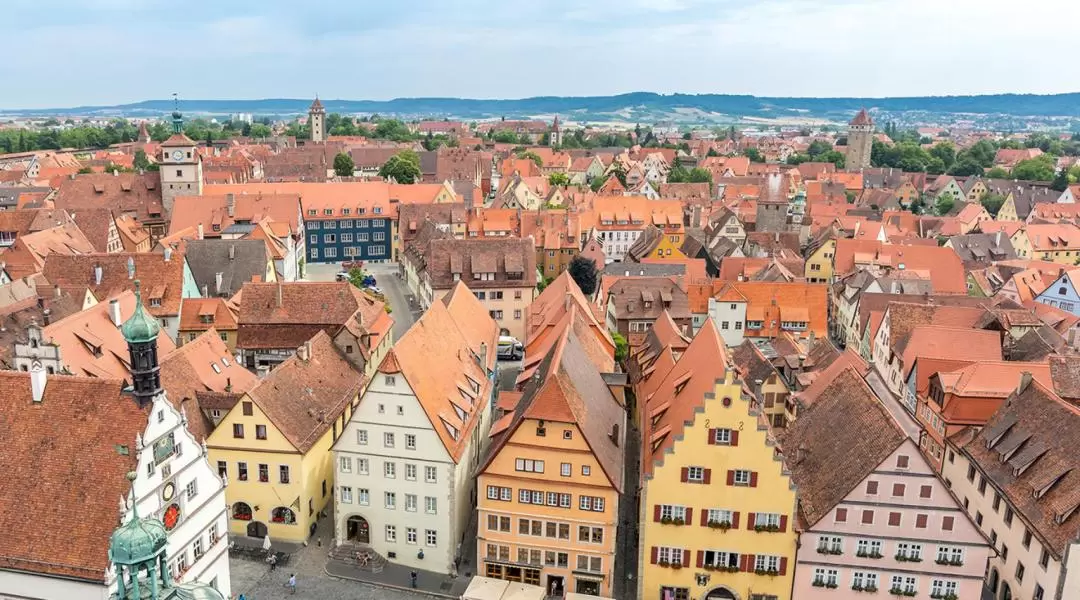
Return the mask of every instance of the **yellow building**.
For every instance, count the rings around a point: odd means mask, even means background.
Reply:
[[[730,365],[723,342],[713,321],[709,319],[676,361],[669,352],[661,352],[636,386],[638,398],[642,398],[642,459],[640,557],[638,597],[644,600],[739,599],[772,598],[790,600],[797,538],[792,528],[796,503],[795,490],[777,453],[767,425]]]
[[[1029,223],[1025,229],[1026,236],[1030,244],[1030,254],[1031,258],[1068,265],[1074,265],[1080,263],[1080,227],[1070,223],[1053,223],[1041,224]]]
[[[627,251],[628,257],[635,262],[647,259],[668,260],[683,260],[687,258],[681,249],[685,232],[681,222],[670,221],[646,226],[641,233]]]
[[[229,534],[296,542],[306,541],[320,512],[333,498],[333,470],[331,447],[349,419],[366,382],[324,332],[320,332],[233,406],[208,438],[209,459],[227,479],[226,498],[229,508]]]
[[[820,246],[810,254],[805,263],[805,269],[804,276],[809,283],[828,283],[832,281],[833,273],[833,258],[835,254],[835,248],[836,244],[835,239],[827,239]]]
[[[1018,215],[1017,206],[1016,208],[1014,193],[1010,190],[1005,195],[1005,199],[995,218],[998,221],[1013,221],[1022,220]]]
[[[612,597],[620,493],[624,490],[625,412],[608,388],[594,362],[608,356],[594,334],[576,335],[573,327],[567,326],[541,351],[527,357],[520,381],[526,381],[523,391],[501,397],[500,405],[510,411],[492,426],[493,448],[478,474],[478,575],[540,585],[560,596],[572,592]],[[567,323],[575,321],[571,313]]]

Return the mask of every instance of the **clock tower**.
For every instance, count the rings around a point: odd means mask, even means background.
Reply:
[[[183,116],[177,109],[172,115],[173,135],[161,144],[160,171],[163,207],[167,213],[171,213],[174,199],[178,196],[203,195],[203,175],[201,157],[197,151],[197,144],[183,133]]]

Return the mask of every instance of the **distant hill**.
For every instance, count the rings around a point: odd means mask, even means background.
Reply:
[[[575,119],[603,120],[607,119],[640,120],[711,121],[744,117],[775,118],[811,117],[844,120],[863,107],[889,113],[959,114],[1046,117],[1080,117],[1080,93],[1045,95],[1019,94],[892,98],[777,98],[742,95],[705,94],[697,95],[682,94],[662,95],[645,91],[612,96],[562,97],[550,96],[514,99],[402,98],[385,101],[355,100],[322,100],[329,112],[394,114],[406,116],[443,116],[467,119],[512,118],[559,113]],[[284,115],[305,113],[311,99],[262,99],[258,100],[185,100],[182,104],[185,114],[207,114],[253,113],[260,115]],[[25,110],[0,110],[0,115],[101,115],[156,116],[171,112],[172,100],[148,100],[124,105]]]

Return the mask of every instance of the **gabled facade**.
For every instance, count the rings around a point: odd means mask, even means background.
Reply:
[[[1080,274],[1075,271],[1069,271],[1063,273],[1051,284],[1033,299],[1038,302],[1067,311],[1072,314],[1080,316],[1080,290],[1077,283],[1080,279]]]
[[[805,269],[804,276],[809,283],[830,283],[833,279],[833,259],[836,243],[834,238],[826,240],[808,256],[805,265]]]
[[[791,600],[791,586],[796,547],[794,514],[796,505],[795,490],[765,422],[728,363],[723,341],[714,323],[707,321],[676,362],[662,361],[636,387],[640,399],[642,431],[642,466],[638,597],[647,600],[703,598],[773,598]]]
[[[395,562],[419,569],[451,573],[455,571],[455,559],[473,511],[475,470],[487,445],[494,399],[498,329],[484,308],[461,282],[454,291],[432,305],[383,360],[343,432],[334,445],[334,467],[336,472],[335,535],[338,542],[366,546]]]

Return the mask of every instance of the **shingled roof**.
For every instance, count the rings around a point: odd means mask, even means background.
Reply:
[[[237,346],[246,349],[267,349],[296,348],[320,331],[334,335],[358,314],[363,326],[369,327],[384,310],[384,304],[347,282],[281,282],[275,283],[244,283],[241,293]]]
[[[244,283],[255,281],[264,281],[268,273],[269,258],[265,241],[255,240],[195,239],[187,242],[185,249],[185,256],[196,284],[200,290],[206,289],[205,296],[215,296],[230,297],[242,289]],[[217,277],[221,273],[221,284],[218,288]]]
[[[807,525],[812,526],[829,513],[857,485],[909,438],[856,370],[850,366],[839,373],[808,408],[800,412],[799,416],[781,435],[779,442],[794,481],[799,490],[799,515]]]
[[[471,289],[518,287],[534,287],[536,282],[536,254],[532,239],[504,238],[500,239],[435,239],[430,242],[426,255],[426,269],[431,287],[436,290],[452,288],[456,281],[463,281]],[[492,279],[480,279],[482,273],[490,273],[494,275]]]
[[[0,488],[0,531],[10,532],[0,536],[0,569],[36,573],[91,582],[104,585],[109,539],[118,522],[118,499],[128,493],[131,484],[123,476],[137,466],[135,455],[136,438],[146,426],[148,413],[129,397],[123,396],[121,380],[49,375],[41,402],[33,402],[29,373],[0,371],[0,464],[4,464],[4,483]]]
[[[126,213],[131,214],[141,223],[164,219],[164,214],[159,173],[150,172],[141,174],[134,173],[100,174],[81,174],[62,181],[55,199],[55,208],[75,212],[82,209],[109,208],[116,214]]]
[[[89,289],[100,302],[124,291],[134,290],[135,280],[140,281],[145,304],[149,313],[157,317],[175,316],[179,314],[183,290],[185,260],[182,254],[170,251],[168,255],[161,253],[94,253],[75,256],[63,255],[51,255],[47,257],[42,272],[50,282],[63,286],[77,286]],[[96,270],[99,266],[101,270],[100,284],[97,279]]]

